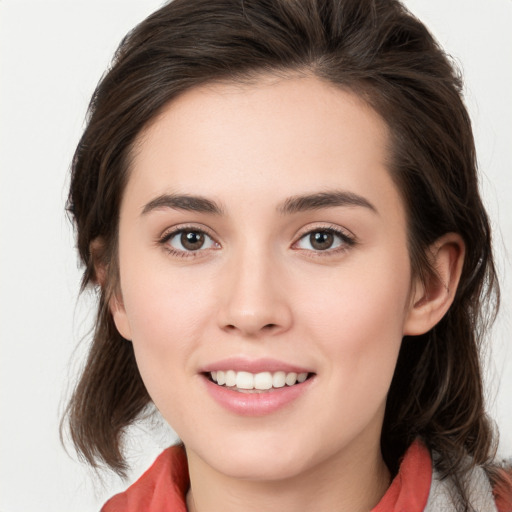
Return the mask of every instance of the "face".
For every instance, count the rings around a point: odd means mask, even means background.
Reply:
[[[222,474],[254,479],[284,479],[336,461],[359,457],[379,444],[385,402],[401,341],[409,325],[411,280],[404,207],[386,166],[388,134],[384,121],[354,95],[310,77],[282,79],[264,78],[250,85],[217,84],[191,90],[172,102],[139,138],[121,208],[119,239],[120,297],[111,306],[120,333],[132,341],[141,375],[156,406],[185,443],[189,457]]]

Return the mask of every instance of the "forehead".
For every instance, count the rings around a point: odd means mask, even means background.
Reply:
[[[313,137],[312,142],[322,139],[326,143],[333,141],[337,144],[356,142],[359,128],[367,132],[367,148],[382,149],[387,144],[388,132],[386,123],[371,107],[352,91],[312,76],[296,76],[280,77],[264,75],[244,82],[217,82],[191,88],[169,102],[141,132],[135,144],[140,149],[149,143],[156,143],[164,137],[183,138],[190,145],[194,139],[202,146],[208,141],[218,142],[223,138],[229,137],[232,143],[249,141],[252,148],[256,148],[263,143],[272,148],[300,150],[293,142],[298,142],[301,137]],[[269,130],[262,130],[265,125]],[[320,149],[327,149],[326,144]]]
[[[135,146],[127,192],[134,191],[146,200],[160,193],[193,193],[199,195],[217,195],[222,202],[247,193],[248,198],[263,194],[278,201],[284,196],[340,187],[356,193],[379,195],[392,187],[396,202],[397,194],[388,172],[388,127],[380,116],[355,94],[314,77],[295,77],[286,78],[264,77],[249,83],[216,83],[190,89],[168,104],[140,134]]]

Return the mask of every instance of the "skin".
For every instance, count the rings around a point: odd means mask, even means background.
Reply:
[[[110,305],[118,329],[124,337],[132,341],[141,375],[156,406],[186,444],[191,480],[188,507],[198,511],[264,510],[269,511],[368,511],[378,503],[391,480],[381,455],[379,443],[386,398],[403,335],[423,333],[440,319],[452,301],[463,257],[463,247],[456,235],[448,235],[431,248],[441,279],[429,287],[413,279],[407,248],[406,214],[399,193],[387,170],[388,134],[386,123],[357,97],[313,77],[261,78],[252,84],[216,84],[190,90],[168,105],[138,138],[120,213],[119,247],[120,291]],[[253,359],[268,357],[310,369],[315,374],[306,392],[274,413],[256,417],[241,416],[223,408],[206,393],[201,367],[233,355]],[[355,194],[369,204],[331,205],[307,210],[283,212],[283,205],[293,197],[334,191]],[[201,196],[216,204],[221,213],[154,205],[165,194]],[[179,236],[163,237],[180,228],[207,233],[203,249],[185,252]],[[334,228],[353,240],[353,244],[335,235],[333,248],[317,250],[310,243],[309,233]]]

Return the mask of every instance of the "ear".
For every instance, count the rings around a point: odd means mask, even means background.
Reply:
[[[90,256],[94,269],[94,274],[91,280],[94,284],[98,284],[103,289],[105,289],[107,282],[107,265],[105,255],[105,242],[102,237],[98,237],[90,242],[89,247]]]
[[[101,288],[108,299],[108,305],[117,329],[123,338],[131,341],[131,331],[123,301],[121,291],[119,285],[112,283],[109,277],[108,266],[105,256],[105,243],[103,239],[98,237],[91,242],[90,247],[90,252],[94,267],[94,280]]]
[[[414,284],[410,307],[404,325],[404,335],[418,335],[426,333],[439,322],[448,310],[454,299],[462,271],[465,251],[465,245],[461,236],[455,233],[448,233],[440,238],[429,247],[429,258],[436,274],[428,277],[428,282],[424,283],[418,278]]]

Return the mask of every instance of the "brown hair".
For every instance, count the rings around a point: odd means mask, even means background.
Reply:
[[[390,172],[401,192],[408,214],[410,255],[413,271],[424,278],[434,275],[426,255],[428,246],[447,231],[461,234],[467,249],[461,280],[452,307],[438,325],[419,339],[404,338],[388,399],[381,440],[383,456],[391,471],[396,473],[401,456],[412,441],[419,436],[438,456],[435,462],[442,473],[461,476],[470,464],[488,464],[492,458],[492,429],[485,414],[480,363],[480,344],[499,297],[493,262],[489,222],[478,192],[475,150],[470,120],[462,99],[462,83],[459,74],[423,24],[395,0],[173,0],[142,22],[121,42],[110,70],[101,80],[90,103],[87,127],[74,154],[68,209],[75,222],[79,255],[84,263],[83,288],[98,281],[94,265],[100,263],[108,270],[104,286],[100,286],[98,316],[89,356],[67,410],[70,433],[77,450],[93,465],[101,461],[122,474],[126,468],[121,448],[123,432],[152,403],[138,372],[131,343],[119,336],[107,304],[117,284],[116,246],[120,204],[129,168],[131,150],[136,136],[171,100],[184,91],[204,83],[221,80],[240,81],[265,73],[305,72],[352,91],[369,103],[389,125],[392,140]],[[91,251],[91,245],[100,239],[101,250]]]

